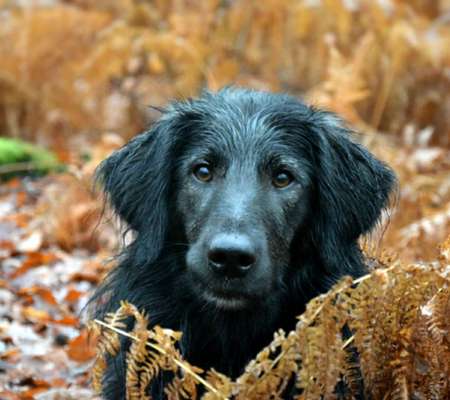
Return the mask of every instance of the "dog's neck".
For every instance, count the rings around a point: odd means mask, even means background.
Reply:
[[[281,327],[280,313],[274,313],[272,309],[267,309],[233,311],[221,310],[213,306],[196,309],[192,308],[185,311],[184,318],[180,321],[179,330],[183,332],[183,337],[181,343],[181,350],[185,358],[192,364],[206,369],[213,368],[233,378],[241,374],[246,364],[273,339],[274,332]],[[295,326],[295,316],[293,314],[291,327]]]

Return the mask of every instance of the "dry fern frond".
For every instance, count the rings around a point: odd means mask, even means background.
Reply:
[[[101,377],[105,370],[106,358],[117,355],[121,345],[119,335],[134,340],[127,354],[126,391],[127,400],[136,400],[149,397],[146,392],[149,383],[161,370],[173,372],[175,376],[167,390],[172,398],[176,398],[176,393],[189,399],[196,390],[196,385],[201,384],[208,391],[215,395],[218,400],[227,398],[206,380],[198,374],[204,371],[184,361],[175,346],[181,337],[180,333],[167,329],[163,329],[157,326],[151,330],[147,330],[148,318],[130,303],[123,301],[119,309],[114,313],[107,314],[104,321],[94,320],[101,328],[98,354],[93,372],[94,381],[92,386],[101,393]],[[132,334],[122,330],[127,327],[124,321],[130,317],[136,320]],[[184,378],[177,378],[177,374],[182,374]]]
[[[422,307],[421,311],[424,316],[428,317],[427,327],[433,339],[437,344],[441,344],[445,340],[450,343],[450,301],[449,288],[441,288],[424,307]]]
[[[147,384],[159,371],[156,363],[154,364],[148,361],[150,357],[146,347],[146,343],[150,335],[147,329],[148,325],[148,320],[142,315],[138,315],[132,332],[138,339],[132,343],[126,357],[126,378],[127,382],[126,389],[126,399],[128,400],[141,398],[142,399],[149,399],[145,392]],[[145,375],[144,379],[140,378],[142,373]]]
[[[157,374],[168,370],[174,377],[164,390],[169,399],[195,398],[201,395],[205,400],[234,398],[239,400],[280,399],[287,395],[306,400],[319,399],[350,399],[361,394],[369,397],[396,400],[412,398],[445,400],[450,396],[450,342],[449,338],[450,280],[450,266],[446,257],[450,241],[441,246],[442,260],[436,263],[403,265],[398,260],[386,268],[376,269],[370,274],[355,280],[344,278],[328,292],[310,301],[304,313],[300,317],[295,330],[287,334],[282,331],[276,332],[272,343],[261,351],[247,366],[244,373],[235,381],[213,370],[204,375],[202,370],[184,361],[176,346],[181,334],[158,327],[148,331],[148,319],[132,305],[123,302],[119,311],[106,317],[109,325],[99,320],[103,337],[94,377],[97,390],[101,387],[99,374],[105,370],[105,355],[118,353],[118,333],[134,340],[127,356],[127,395],[129,399],[147,398],[148,387]],[[132,334],[118,328],[128,316],[136,320]],[[338,396],[336,390],[345,386],[345,394]]]
[[[120,349],[120,338],[118,333],[113,329],[116,329],[125,328],[124,320],[129,316],[121,306],[115,313],[109,313],[105,318],[105,324],[113,328],[115,328],[107,331],[103,329],[94,323],[90,325],[91,332],[96,335],[99,339],[97,346],[97,357],[94,365],[92,374],[93,378],[93,386],[96,391],[100,392],[102,387],[102,381],[103,375],[106,369],[107,361],[107,357],[116,355]]]
[[[193,399],[197,398],[197,386],[198,382],[190,375],[184,375],[183,377],[175,376],[169,384],[165,387],[164,391],[167,396],[168,400],[189,399]]]
[[[332,399],[337,383],[349,367],[347,363],[347,354],[343,344],[342,333],[349,317],[340,300],[341,293],[345,291],[352,283],[351,278],[345,278],[335,285],[331,291],[314,299],[308,304],[307,309],[301,317],[296,330],[300,344],[299,349],[302,367],[297,376],[297,386],[302,392],[303,398],[318,398],[322,395]]]
[[[245,399],[264,398],[269,392],[275,398],[280,398],[289,382],[289,378],[293,376],[297,372],[300,361],[298,347],[299,342],[296,331],[291,332],[287,335],[281,330],[274,334],[274,339],[271,344],[260,352],[253,361],[248,364],[243,375],[237,379],[237,399]]]
[[[218,392],[226,398],[230,398],[234,389],[233,381],[225,375],[218,372],[213,369],[206,372],[206,379],[213,387],[217,388]],[[223,398],[210,391],[209,391],[202,396],[202,400],[219,400]]]
[[[410,399],[410,394],[407,382],[407,375],[408,371],[407,367],[408,365],[406,361],[408,354],[406,351],[402,351],[400,354],[398,359],[394,360],[391,364],[393,379],[393,386],[391,390],[390,397],[393,400],[406,400]]]

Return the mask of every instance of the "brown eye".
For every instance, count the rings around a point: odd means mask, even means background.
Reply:
[[[284,188],[288,186],[293,180],[293,177],[290,173],[286,171],[279,171],[273,176],[272,180],[272,184],[277,188]]]
[[[210,167],[206,164],[201,164],[197,166],[196,166],[193,171],[194,175],[199,181],[203,182],[207,182],[211,181],[213,176]]]

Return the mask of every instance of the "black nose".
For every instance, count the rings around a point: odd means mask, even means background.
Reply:
[[[256,256],[254,247],[248,237],[244,235],[234,234],[221,234],[216,236],[215,236],[211,242],[208,254],[209,265],[212,270],[227,277],[243,277],[252,267],[256,261]]]

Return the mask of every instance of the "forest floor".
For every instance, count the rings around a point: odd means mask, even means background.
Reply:
[[[36,181],[16,180],[0,186],[0,262],[2,266],[0,273],[0,398],[5,400],[20,399],[91,399],[95,396],[89,387],[89,373],[95,352],[95,345],[90,343],[85,326],[86,317],[84,311],[88,298],[105,270],[105,260],[109,256],[104,252],[93,253],[86,250],[67,251],[45,242],[42,224],[36,217],[39,213],[39,200],[44,188],[51,184],[51,177]]]

